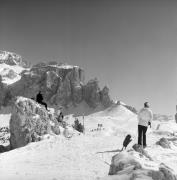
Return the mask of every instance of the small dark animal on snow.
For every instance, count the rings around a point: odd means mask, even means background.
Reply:
[[[132,141],[131,136],[129,133],[125,138],[123,142],[122,152],[124,148],[125,150],[126,148],[131,141]]]

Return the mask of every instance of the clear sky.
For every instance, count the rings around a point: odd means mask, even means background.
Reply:
[[[70,64],[81,66],[85,71],[87,79],[97,77],[100,82],[100,86],[107,85],[110,89],[110,94],[113,99],[121,100],[128,104],[135,106],[137,109],[141,108],[145,101],[149,101],[153,111],[157,113],[174,114],[177,101],[177,0],[27,0],[0,0],[0,50],[12,51],[21,55],[33,63],[43,61],[56,60]]]

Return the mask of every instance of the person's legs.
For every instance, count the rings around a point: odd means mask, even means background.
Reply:
[[[147,127],[145,125],[143,128],[143,146],[147,147],[146,146],[146,137]]]
[[[142,127],[141,125],[138,125],[138,144],[141,145],[142,143],[141,144],[142,140],[142,130],[143,132]]]
[[[40,104],[44,105],[47,111],[47,104],[44,102],[40,102]]]

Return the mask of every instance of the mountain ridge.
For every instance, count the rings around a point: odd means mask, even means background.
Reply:
[[[22,96],[35,99],[36,94],[40,91],[42,91],[45,101],[51,106],[63,107],[65,110],[71,106],[76,106],[82,102],[85,101],[90,107],[94,109],[101,104],[105,108],[109,107],[113,102],[109,95],[109,88],[105,86],[103,89],[100,89],[98,80],[96,78],[85,82],[85,73],[82,67],[77,66],[69,65],[65,63],[55,62],[54,61],[48,62],[43,62],[35,64],[29,68],[24,68],[23,63],[23,58],[19,55],[5,51],[1,51],[0,59],[1,63],[4,67],[0,71],[1,81],[0,83],[2,84],[1,91],[4,92],[4,99],[6,99],[17,96]],[[18,72],[17,69],[20,67],[21,68]],[[3,100],[2,104],[6,104]]]

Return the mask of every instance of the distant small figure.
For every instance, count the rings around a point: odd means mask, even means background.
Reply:
[[[128,144],[132,141],[131,136],[129,133],[125,138],[123,142],[123,144],[122,151],[127,148]]]
[[[98,124],[97,127],[98,130],[102,130],[100,129],[104,126],[102,124]]]
[[[41,92],[40,90],[36,96],[36,101],[40,104],[44,105],[46,109],[47,111],[48,109],[47,110],[47,105],[44,101],[43,103],[43,94],[42,96]]]
[[[64,122],[63,121],[64,116],[62,112],[60,110],[59,116],[58,114],[57,121],[60,123]]]

